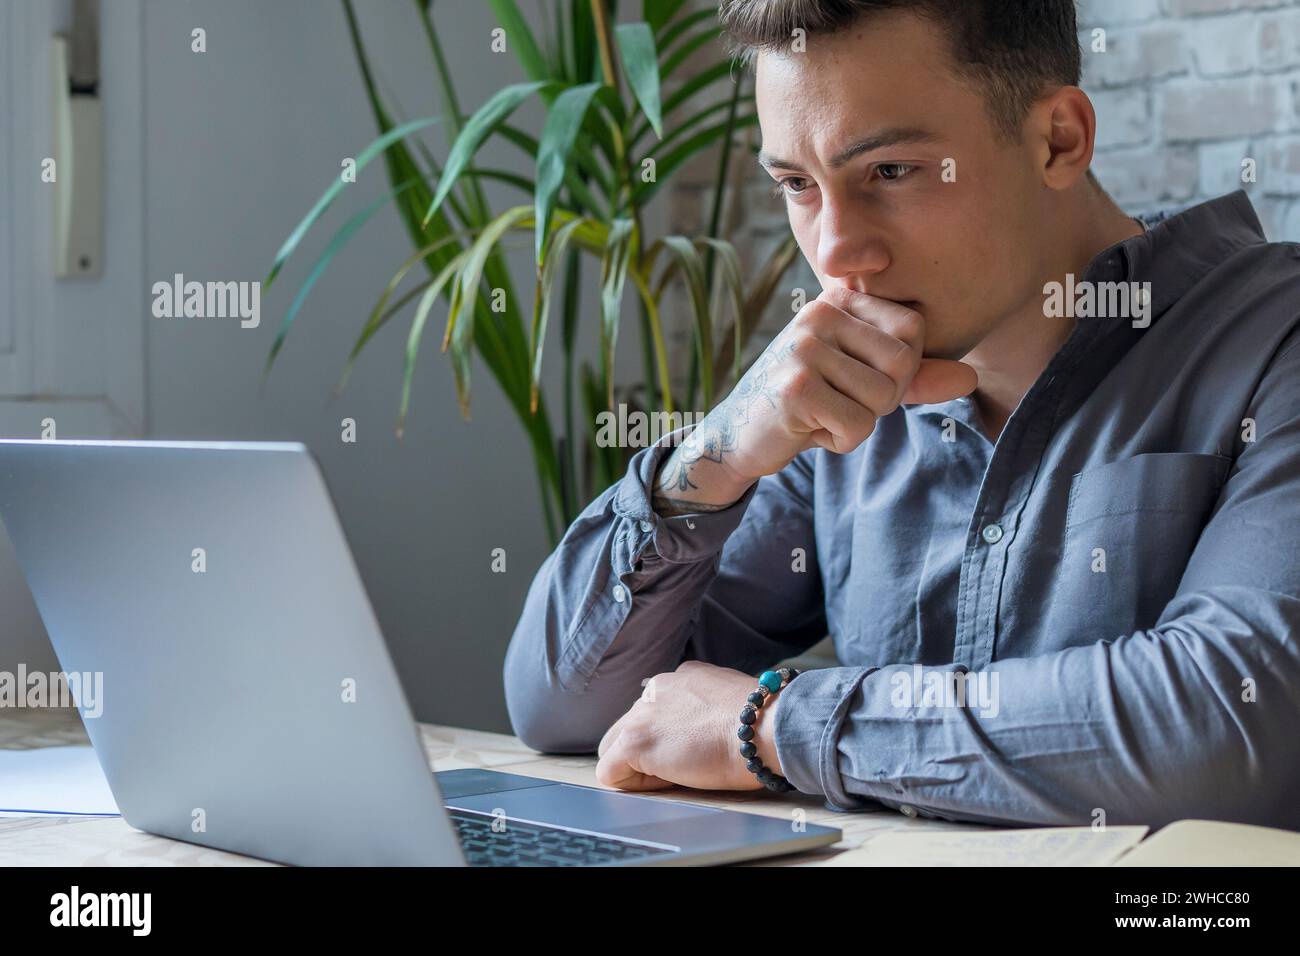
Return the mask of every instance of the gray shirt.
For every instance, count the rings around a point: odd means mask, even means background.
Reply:
[[[902,406],[850,455],[810,449],[721,512],[664,518],[649,503],[655,473],[681,431],[634,455],[626,476],[588,505],[535,576],[507,656],[505,675],[509,714],[523,741],[545,751],[587,752],[640,695],[644,680],[694,658],[754,674],[831,634],[842,666],[806,671],[783,690],[774,739],[785,775],[797,788],[841,809],[888,808],[952,820],[1038,824],[1163,823],[1190,816],[1300,827],[1300,245],[1266,242],[1249,199],[1241,191],[1146,224],[1147,231],[1101,252],[1080,283],[1151,283],[1147,317],[1115,316],[1078,318],[1071,335],[1018,405],[995,443],[984,436],[971,401]]]

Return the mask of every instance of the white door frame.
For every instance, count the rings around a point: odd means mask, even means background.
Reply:
[[[0,436],[38,437],[44,417],[57,421],[57,437],[131,437],[145,434],[145,349],[146,287],[144,272],[144,73],[142,0],[107,0],[101,9],[101,92],[104,122],[104,226],[102,275],[92,279],[54,279],[52,263],[52,185],[41,182],[41,162],[51,154],[51,36],[70,27],[71,2],[0,2],[0,167]]]

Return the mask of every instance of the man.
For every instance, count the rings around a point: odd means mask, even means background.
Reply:
[[[617,788],[758,788],[761,784],[737,750],[738,717],[760,671],[832,634],[841,666],[802,672],[755,714],[753,746],[761,765],[838,809],[888,808],[945,819],[1033,824],[1148,823],[1205,816],[1300,829],[1300,248],[1266,242],[1244,192],[1146,223],[1125,216],[1091,176],[1095,112],[1078,85],[1080,59],[1071,0],[723,0],[721,20],[739,47],[754,57],[763,165],[785,197],[791,228],[822,286],[706,420],[635,455],[626,476],[585,509],[537,575],[505,661],[511,719],[524,742],[546,751],[599,751],[598,779]]]

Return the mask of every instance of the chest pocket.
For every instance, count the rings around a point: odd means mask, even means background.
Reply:
[[[1072,476],[1065,531],[1056,592],[1094,639],[1115,637],[1153,626],[1176,591],[1191,554],[1214,507],[1233,460],[1222,455],[1195,453],[1150,453],[1096,466]]]

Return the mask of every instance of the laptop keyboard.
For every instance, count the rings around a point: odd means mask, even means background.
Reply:
[[[623,863],[675,852],[668,849],[620,840],[609,837],[508,820],[504,829],[495,832],[492,827],[493,817],[449,809],[449,814],[456,828],[467,862],[472,866],[588,866]]]

